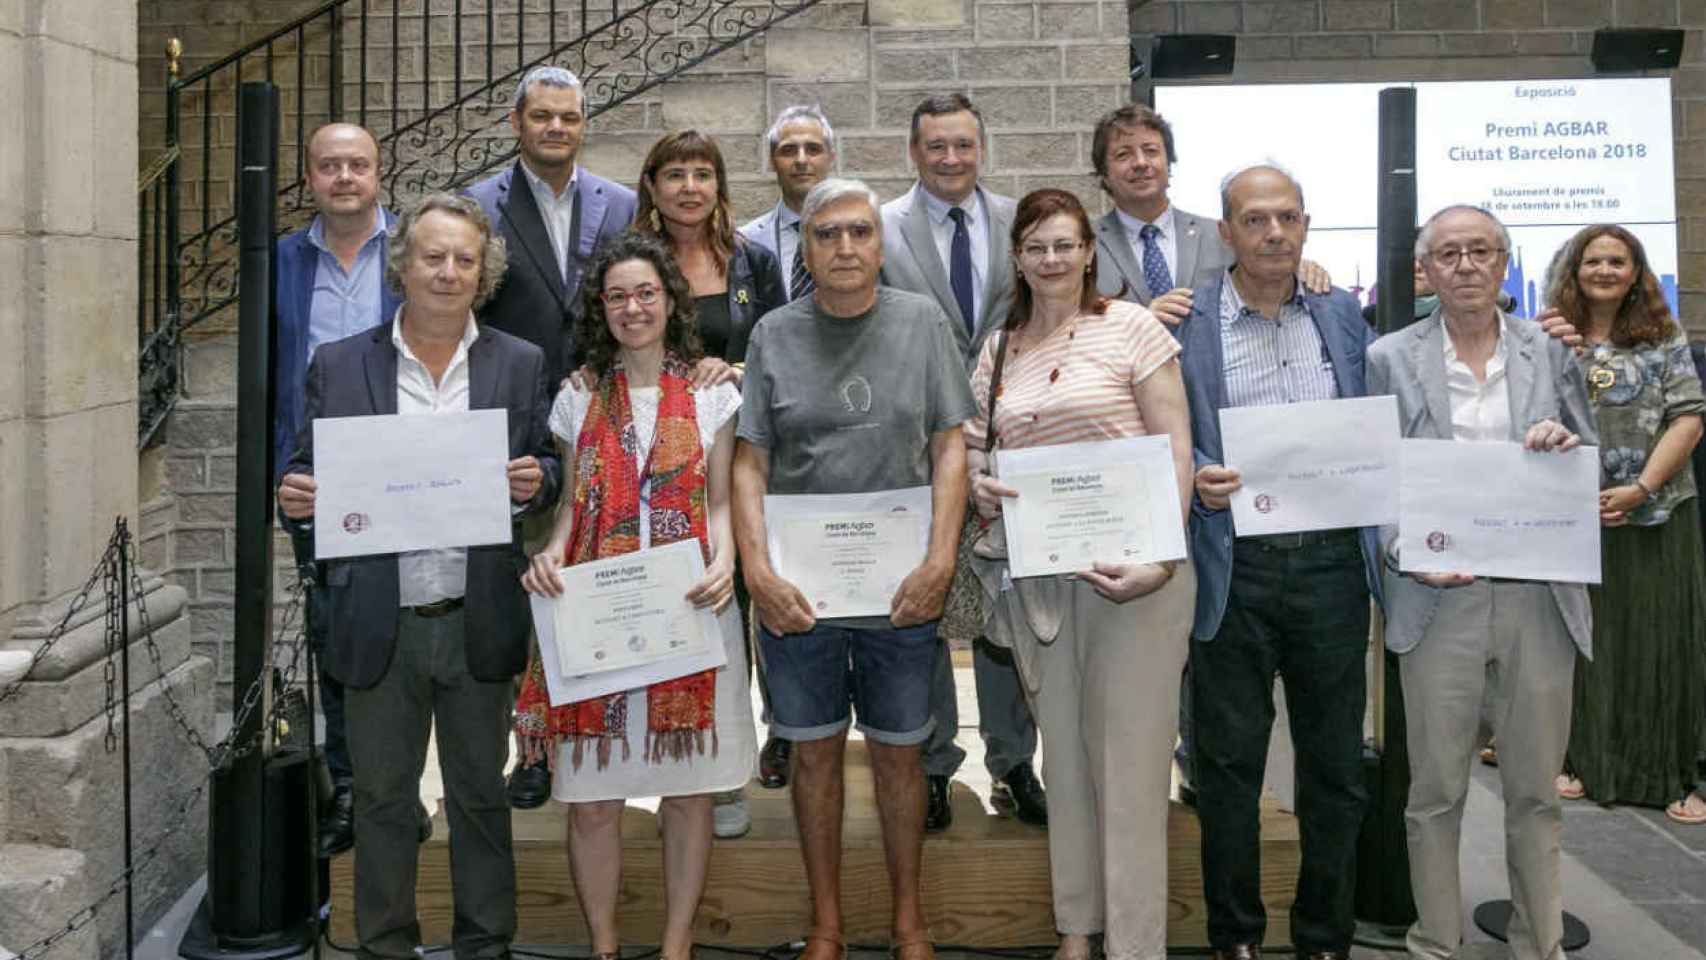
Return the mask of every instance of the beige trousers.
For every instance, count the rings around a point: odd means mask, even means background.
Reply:
[[[1473,756],[1483,715],[1497,740],[1505,814],[1506,862],[1514,910],[1507,936],[1515,960],[1562,960],[1560,878],[1561,804],[1554,785],[1568,743],[1576,652],[1547,583],[1476,580],[1473,584],[1443,590],[1435,617],[1418,645],[1400,658],[1412,782],[1406,810],[1407,841],[1413,890],[1419,916],[1406,941],[1411,957],[1444,960],[1456,956],[1462,940],[1463,914],[1459,867],[1461,825]]]
[[[1195,597],[1195,575],[1189,563],[1181,563],[1174,577],[1161,590],[1121,605],[1109,602],[1080,580],[1062,592],[1061,628],[1050,645],[1022,636],[1016,642],[1036,645],[1037,685],[1030,702],[1042,739],[1043,777],[1049,792],[1051,879],[1056,926],[1064,934],[1105,933],[1105,954],[1112,960],[1165,960],[1167,896],[1167,836],[1171,759],[1176,732],[1180,672],[1186,659]]]

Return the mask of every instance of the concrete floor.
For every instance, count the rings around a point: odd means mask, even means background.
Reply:
[[[1706,827],[1683,827],[1670,822],[1658,809],[1606,808],[1578,800],[1566,804],[1562,873],[1566,909],[1587,924],[1593,936],[1588,946],[1569,955],[1576,960],[1706,960]],[[1466,915],[1477,903],[1509,896],[1503,854],[1502,811],[1497,770],[1476,765],[1464,821],[1462,867],[1466,914],[1465,946],[1459,960],[1492,960],[1509,956],[1507,948],[1476,929]],[[990,780],[984,768],[969,667],[955,669],[960,694],[962,728],[958,739],[969,755],[957,778],[970,787],[988,807]],[[138,945],[136,960],[172,960],[183,929],[205,886],[198,882]],[[1268,786],[1288,801],[1290,746],[1281,735],[1274,745]],[[586,957],[585,945],[518,945],[518,951],[561,959]],[[434,809],[442,795],[435,754],[430,754],[421,799]],[[1403,960],[1405,953],[1355,947],[1352,960]],[[756,945],[753,954],[705,948],[701,960],[727,960],[752,956],[770,945]],[[853,949],[854,960],[881,960],[886,951]],[[942,951],[942,960],[972,960],[989,954]],[[794,952],[777,948],[775,960],[787,960]],[[631,960],[644,956],[642,948],[627,951]],[[327,947],[325,953],[342,957],[344,953]],[[655,801],[634,801],[655,808]]]

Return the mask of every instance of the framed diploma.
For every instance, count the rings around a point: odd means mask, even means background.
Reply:
[[[1185,532],[1169,439],[1165,434],[1122,439],[997,451],[996,463],[1001,481],[1017,490],[1018,496],[1002,503],[1010,576],[1017,578],[1077,572],[1089,569],[1095,562],[1144,563],[1183,558],[1186,554]]]
[[[802,591],[819,619],[889,615],[893,597],[903,579],[922,563],[928,549],[932,512],[931,487],[919,487],[862,494],[828,495],[774,495],[765,497],[765,519],[770,560],[777,573]]]

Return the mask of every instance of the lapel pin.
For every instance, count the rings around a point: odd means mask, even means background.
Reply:
[[[736,291],[736,303],[745,305],[749,302],[749,298],[747,290],[745,288],[741,288]]]

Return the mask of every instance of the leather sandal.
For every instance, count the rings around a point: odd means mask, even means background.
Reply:
[[[892,942],[889,953],[891,960],[934,960],[935,956],[933,946],[926,932],[922,931],[901,937]],[[914,954],[910,957],[903,956],[903,952],[922,947],[926,952],[921,956]]]
[[[814,926],[810,928],[804,938],[804,944],[798,957],[802,960],[814,941],[830,945],[835,949],[837,960],[846,960],[848,953],[846,945],[839,931],[827,931]]]

